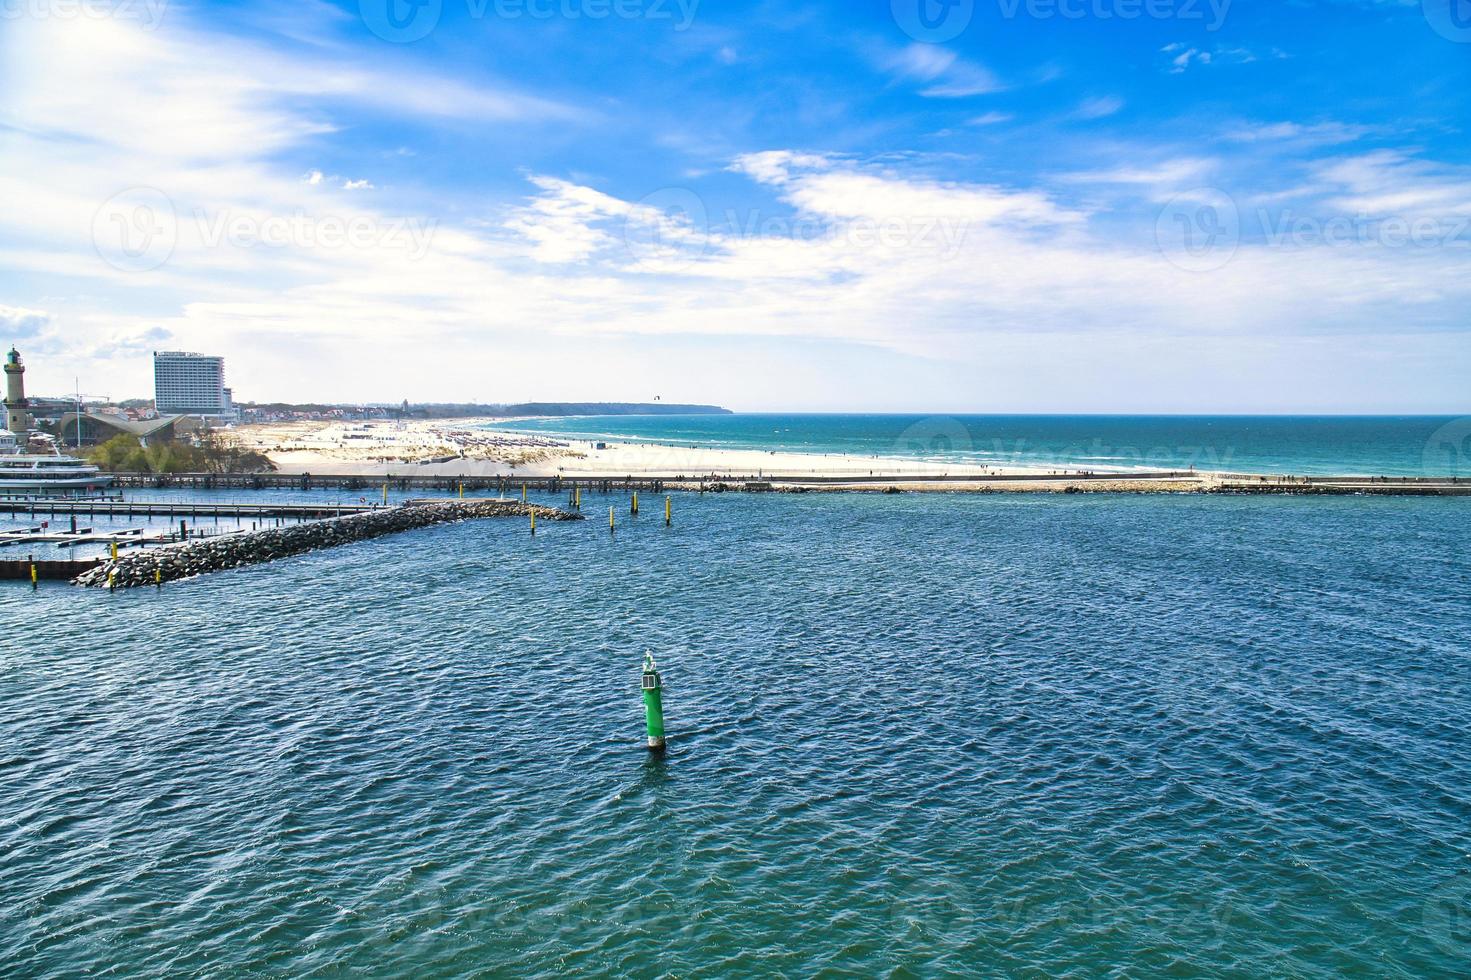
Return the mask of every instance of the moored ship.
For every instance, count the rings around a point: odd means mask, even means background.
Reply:
[[[112,477],[85,460],[65,455],[26,454],[18,452],[14,438],[8,434],[0,434],[0,496],[86,496],[100,493],[112,483]]]

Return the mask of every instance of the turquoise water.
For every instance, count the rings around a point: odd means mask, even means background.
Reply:
[[[1471,476],[1471,418],[1431,417],[1051,416],[794,415],[743,414],[727,416],[619,417],[559,418],[500,423],[500,428],[617,440],[731,448],[890,456],[973,463],[1098,468],[1138,468],[1333,475]]]
[[[1471,955],[1471,679],[1471,565],[1464,498],[1311,498],[677,495],[673,530],[656,517],[622,518],[616,540],[599,520],[528,530],[517,521],[444,526],[147,591],[0,590],[0,961],[5,975],[412,976],[1078,975],[1407,976],[1459,974]],[[648,647],[664,667],[671,753],[659,762],[644,752],[637,665]]]

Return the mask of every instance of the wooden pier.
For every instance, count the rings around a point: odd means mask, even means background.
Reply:
[[[170,474],[112,473],[115,487],[136,489],[233,490],[260,490],[271,489],[352,491],[370,500],[386,486],[392,491],[435,490],[457,492],[462,488],[466,494],[493,491],[500,497],[519,494],[521,490],[558,493],[576,488],[594,492],[633,490],[654,493],[662,492],[668,483],[699,481],[702,476],[514,476],[452,476],[265,474]],[[744,477],[703,477],[707,479],[744,480]]]
[[[380,505],[327,502],[313,503],[270,502],[266,503],[180,501],[156,501],[49,499],[0,499],[0,514],[22,515],[29,519],[72,516],[138,518],[218,518],[227,517],[256,519],[273,518],[308,520],[340,516],[380,509]]]
[[[134,528],[95,532],[90,528],[81,528],[74,532],[66,531],[53,532],[45,528],[33,528],[20,531],[0,531],[0,548],[39,544],[55,545],[59,548],[66,548],[89,544],[116,544],[120,548],[166,543],[179,540],[179,536],[171,532],[157,532],[150,534],[143,528]]]

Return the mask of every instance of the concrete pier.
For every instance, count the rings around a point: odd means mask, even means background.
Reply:
[[[261,503],[180,501],[150,501],[22,498],[0,499],[0,514],[24,515],[31,519],[67,516],[142,518],[162,517],[173,518],[280,518],[310,520],[342,516],[382,509],[382,505],[374,504],[265,502]]]

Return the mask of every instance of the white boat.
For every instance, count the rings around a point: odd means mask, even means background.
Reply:
[[[112,483],[112,477],[85,460],[65,455],[26,454],[18,452],[15,437],[7,432],[0,435],[0,496],[33,496],[44,495],[67,496],[98,494]]]

